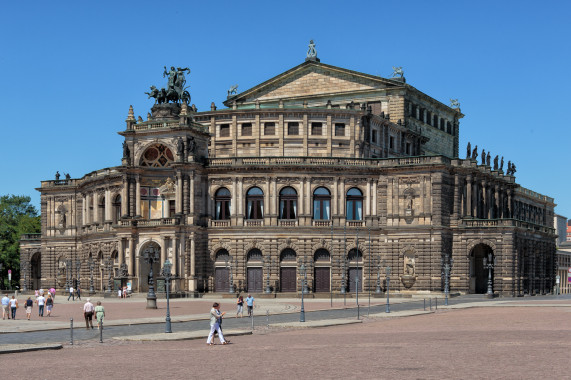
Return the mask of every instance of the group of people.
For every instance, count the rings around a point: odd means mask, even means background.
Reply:
[[[54,303],[54,298],[51,292],[48,292],[47,299],[44,295],[43,289],[41,292],[36,291],[36,296],[34,301],[30,295],[25,302],[25,305],[27,320],[31,320],[32,310],[35,302],[38,306],[38,313],[39,317],[44,317],[44,309],[48,317],[50,317]],[[1,301],[2,307],[2,312],[3,320],[6,318],[16,320],[16,312],[19,307],[18,300],[14,294],[10,299],[7,293],[5,294]]]
[[[68,302],[71,297],[73,301],[75,301],[75,297],[76,295],[78,299],[81,300],[81,289],[78,285],[76,289],[73,288],[73,286],[70,286],[69,289]]]
[[[211,346],[215,344],[213,340],[215,334],[218,334],[219,339],[220,343],[224,345],[230,343],[227,339],[224,338],[221,326],[222,326],[222,318],[226,313],[220,311],[220,303],[214,303],[210,312],[210,332],[207,339],[207,345]],[[237,308],[236,317],[243,317],[243,305],[245,301],[246,303],[249,317],[253,317],[253,311],[255,299],[249,293],[245,300],[242,295],[238,295],[237,302]]]

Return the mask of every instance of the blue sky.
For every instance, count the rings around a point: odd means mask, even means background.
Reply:
[[[570,76],[571,2],[492,1],[376,1],[348,3],[344,1],[232,2],[149,1],[45,2],[8,2],[3,3],[0,19],[0,102],[2,141],[0,194],[26,194],[39,206],[39,181],[53,178],[56,169],[77,178],[97,169],[120,165],[122,139],[116,132],[123,130],[130,103],[143,119],[154,102],[143,95],[150,85],[164,86],[163,66],[189,66],[193,72],[187,77],[193,102],[200,110],[208,109],[212,100],[220,107],[230,86],[237,83],[241,92],[304,61],[308,40],[315,39],[318,57],[325,63],[388,78],[394,66],[402,66],[408,83],[448,105],[450,98],[458,98],[465,117],[461,122],[460,155],[464,157],[467,141],[516,163],[518,184],[555,198],[558,213],[571,218],[571,201],[567,195],[570,182],[565,163],[571,136],[568,119]]]

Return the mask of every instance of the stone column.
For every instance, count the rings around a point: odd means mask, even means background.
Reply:
[[[141,215],[141,190],[140,175],[136,175],[135,179],[136,183],[135,200],[135,213],[134,213],[136,217],[140,217]]]
[[[84,225],[85,226],[88,222],[87,218],[88,208],[88,195],[84,194],[83,193],[82,202],[83,210],[82,221],[82,225]]]
[[[121,216],[127,216],[128,214],[128,183],[125,176],[123,176],[122,180],[121,201]]]
[[[195,265],[195,244],[194,239],[190,239],[190,274],[189,289],[190,291],[194,291],[196,290],[196,286]]]
[[[105,188],[105,204],[104,221],[107,222],[111,222],[112,220],[112,211],[111,192],[109,188]]]
[[[502,214],[500,206],[501,205],[500,200],[501,196],[500,195],[500,188],[499,184],[496,184],[495,187],[495,192],[496,196],[495,203],[497,211],[497,215],[495,216],[497,219],[501,218],[501,214]]]
[[[189,179],[187,175],[183,175],[183,213],[186,215],[190,214],[189,213]]]
[[[372,214],[373,216],[377,216],[377,180],[375,179],[372,183],[372,194],[373,192],[372,199],[373,202],[372,207]]]
[[[129,238],[129,256],[128,269],[129,273],[131,276],[135,276],[135,239],[136,238],[133,237]]]
[[[481,209],[482,209],[481,216],[482,219],[486,219],[488,217],[487,214],[487,209],[488,203],[486,197],[487,199],[487,182],[484,180],[481,181],[482,190],[482,194]]]
[[[99,220],[98,209],[98,195],[95,191],[93,194],[92,204],[93,206],[93,211],[92,215],[93,221],[94,223],[98,223],[102,221]]]
[[[332,220],[334,215],[337,216],[335,217],[339,216],[338,207],[340,200],[338,188],[339,181],[339,177],[335,177],[334,179],[333,192],[333,196],[331,204],[331,210]]]
[[[297,217],[299,221],[299,216],[304,214],[304,201],[305,203],[304,194],[304,185],[305,179],[301,177],[300,182],[300,190],[298,193],[298,201],[297,199],[298,213]]]
[[[507,192],[508,200],[508,213],[507,217],[509,218],[513,218],[513,214],[512,197],[512,192],[513,192],[510,188]]]
[[[454,187],[454,191],[453,210],[453,214],[455,219],[460,219],[460,183],[459,174],[456,173],[454,179],[455,186]]]
[[[118,261],[119,269],[124,262],[125,240],[126,239],[121,238],[119,244]]]
[[[129,182],[129,215],[133,218],[136,214],[136,209],[135,211],[136,205],[136,186],[134,186],[134,179],[130,177]]]
[[[160,260],[161,266],[165,261],[168,256],[167,252],[168,247],[168,243],[169,237],[165,236],[161,236],[161,240],[162,244],[160,254]]]
[[[182,192],[183,192],[182,175],[180,171],[176,171],[176,179],[177,183],[176,190],[176,196],[175,200],[176,204],[176,213],[177,215],[181,215],[183,210],[182,203],[182,197],[183,199]]]
[[[472,177],[473,176],[469,175],[466,177],[467,185],[467,205],[466,210],[468,215],[466,216],[473,216],[472,211]]]
[[[172,272],[173,276],[176,276],[178,272],[178,259],[180,256],[179,254],[179,250],[180,238],[176,236],[175,235],[172,239],[173,243],[172,258]],[[163,266],[164,262],[160,265]]]
[[[195,204],[194,199],[195,195],[194,190],[195,187],[194,172],[190,172],[190,179],[189,200],[189,204],[190,212],[192,215],[196,215],[195,208]]]

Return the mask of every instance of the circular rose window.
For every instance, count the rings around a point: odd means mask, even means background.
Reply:
[[[150,147],[144,152],[141,158],[140,162],[140,166],[157,167],[164,167],[168,166],[173,160],[174,162],[174,157],[170,149],[164,145],[159,144]]]

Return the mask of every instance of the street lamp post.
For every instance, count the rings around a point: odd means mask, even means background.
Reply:
[[[266,260],[262,259],[263,264],[267,263],[266,283],[266,287],[265,292],[266,294],[270,294],[271,292],[270,280],[271,272],[270,274],[272,261],[270,257]]]
[[[90,272],[90,283],[89,294],[91,295],[95,293],[94,286],[93,274],[94,266],[95,265],[93,260],[92,257],[89,257],[88,262],[88,264]]]
[[[164,264],[162,272],[165,280],[167,305],[166,318],[165,333],[172,333],[171,327],[170,308],[169,299],[170,301],[170,283],[172,276],[171,270],[172,266],[171,262],[167,259]]]
[[[305,318],[304,301],[304,295],[303,286],[302,284],[301,301],[300,321],[301,322],[305,322]],[[300,277],[303,282],[306,275],[306,269],[304,263],[300,260]]]
[[[378,294],[382,293],[380,275],[381,262],[380,257],[379,257],[376,264],[377,268],[377,281],[375,293]]]
[[[151,244],[146,248],[144,249],[142,257],[143,257],[144,261],[150,265],[150,269],[148,277],[148,282],[149,290],[147,296],[147,309],[157,309],[156,300],[156,295],[154,291],[153,268],[153,264],[160,261],[159,252],[153,244]]]
[[[488,298],[492,298],[494,297],[493,286],[492,269],[493,270],[496,264],[496,257],[491,253],[492,252],[488,253],[488,257],[484,257],[483,259],[483,263],[484,267],[488,269],[488,281],[487,296]]]
[[[81,265],[81,261],[78,259],[76,259],[75,264],[76,268],[77,284],[78,289],[80,286],[80,277]]]
[[[445,285],[444,289],[445,297],[445,306],[448,306],[449,291],[450,285],[450,274],[453,262],[453,258],[447,258],[442,260],[444,261],[443,265],[443,272]]]
[[[70,287],[72,287],[72,261],[69,259],[68,259],[64,262],[66,262],[66,292],[69,292]]]
[[[386,282],[387,284],[386,288],[387,296],[386,304],[386,308],[385,313],[390,313],[389,295],[389,291],[390,275],[391,270],[390,266],[387,266],[386,271]]]
[[[107,286],[106,293],[111,293],[113,285],[112,278],[113,260],[109,258],[105,260],[105,266],[108,273],[108,282]]]

